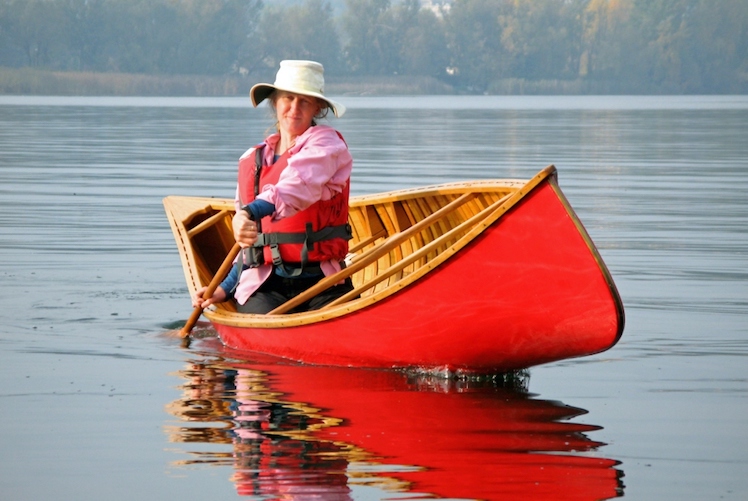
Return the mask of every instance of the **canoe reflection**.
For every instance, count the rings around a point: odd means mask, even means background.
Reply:
[[[514,377],[508,384],[504,379],[479,382],[445,380],[394,372],[236,362],[207,357],[193,362],[178,374],[185,379],[182,397],[167,406],[168,411],[185,422],[166,428],[171,442],[231,445],[219,453],[214,446],[186,452],[191,457],[175,464],[203,463],[233,467],[237,493],[269,499],[312,499],[341,500],[356,499],[356,488],[375,487],[391,498],[411,498],[416,494],[457,499],[549,499],[588,500],[618,497],[624,492],[617,461],[586,453],[604,445],[585,436],[600,427],[567,421],[587,412],[558,402],[533,398]]]

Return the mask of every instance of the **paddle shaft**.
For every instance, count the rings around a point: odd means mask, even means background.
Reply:
[[[228,273],[232,265],[234,260],[241,250],[240,244],[235,243],[211,281],[203,294],[203,299],[209,299],[213,294]],[[180,336],[184,338],[188,336],[202,314],[203,308],[199,306],[194,309],[184,327],[180,330]]]

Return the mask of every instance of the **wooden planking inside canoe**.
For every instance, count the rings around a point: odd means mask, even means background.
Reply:
[[[352,197],[349,220],[354,234],[350,246],[353,251],[346,261],[354,261],[382,244],[389,238],[413,226],[466,193],[473,193],[472,197],[457,209],[410,236],[351,276],[354,286],[361,291],[361,297],[343,305],[347,311],[364,307],[393,293],[422,276],[465,245],[487,225],[504,212],[519,200],[530,184],[536,184],[555,172],[555,168],[550,167],[540,173],[531,183],[515,180],[473,181],[391,192],[382,194]],[[178,242],[184,247],[181,252],[188,284],[192,290],[208,283],[233,244],[231,221],[234,209],[232,201],[219,199],[204,199],[180,197],[167,197],[164,202]],[[237,316],[231,303],[221,303],[213,314],[219,315],[227,323],[275,323],[270,318],[244,315]],[[323,315],[311,312],[284,316],[298,318],[298,322],[315,321],[312,317]],[[344,312],[334,313],[338,306],[332,305],[333,317]],[[484,214],[480,213],[488,207],[492,208]],[[307,320],[301,320],[306,316],[312,316]]]

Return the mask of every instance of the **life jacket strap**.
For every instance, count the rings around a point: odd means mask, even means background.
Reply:
[[[338,238],[349,240],[352,238],[352,227],[348,224],[326,227],[314,232],[313,227],[311,223],[306,223],[306,232],[286,232],[264,233],[259,234],[257,240],[252,247],[260,249],[264,247],[269,247],[272,259],[272,264],[278,267],[282,267],[287,276],[292,277],[300,275],[304,271],[304,267],[308,262],[308,251],[313,250],[314,244],[318,242]],[[279,247],[280,244],[303,244],[301,250],[301,267],[297,268],[289,269],[284,266]]]

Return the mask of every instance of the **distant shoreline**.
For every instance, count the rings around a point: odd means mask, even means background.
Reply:
[[[247,96],[252,85],[260,81],[272,81],[272,76],[242,77],[238,76],[162,75],[86,72],[70,72],[43,70],[27,68],[0,68],[0,95],[91,96],[185,97],[234,97]],[[502,79],[493,83],[486,93],[472,92],[468,89],[458,89],[433,77],[409,76],[379,76],[357,77],[328,75],[325,92],[329,95],[346,96],[405,96],[428,95],[662,95],[674,94],[657,88],[634,89],[622,87],[617,82],[578,80],[544,80]]]

